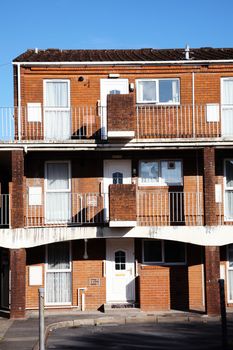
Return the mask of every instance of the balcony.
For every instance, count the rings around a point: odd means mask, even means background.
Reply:
[[[109,195],[96,193],[48,193],[42,197],[42,201],[38,204],[38,198],[27,195],[25,195],[25,219],[24,217],[25,227],[44,227],[61,226],[102,225],[106,222],[105,211],[106,206],[109,200],[109,226],[114,227],[152,226],[177,226],[175,225],[195,226],[204,225],[203,193],[166,192],[146,190],[144,191],[140,190],[136,191],[135,185],[111,185]]]
[[[42,106],[28,106],[24,108],[8,108],[4,107],[0,108],[0,142],[74,142],[78,140],[83,140],[91,139],[99,141],[110,138],[132,138],[136,141],[141,139],[161,141],[178,139],[187,141],[204,139],[209,140],[233,139],[233,105],[175,105],[171,106],[153,105],[133,105],[131,100],[126,98],[127,95],[115,95],[119,99],[124,98],[120,111],[116,109],[117,101],[110,103],[114,99],[109,99],[110,102],[107,108],[96,105],[82,106],[72,107],[67,109],[51,108],[49,109]]]

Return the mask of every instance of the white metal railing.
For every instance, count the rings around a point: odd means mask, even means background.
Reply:
[[[56,108],[47,108],[38,104],[34,108],[31,104],[26,107],[21,107],[20,112],[17,107],[0,107],[0,142],[8,141],[63,141],[71,139],[96,138],[100,137],[101,119],[97,106],[81,106],[62,109]],[[20,132],[18,129],[18,117],[20,114]]]
[[[31,226],[38,227],[42,226],[65,225],[71,225],[96,224],[103,223],[104,218],[103,214],[104,206],[104,195],[97,193],[73,193],[55,192],[53,193],[46,193],[40,198],[36,195],[25,195],[25,226]]]
[[[72,139],[76,140],[86,138],[101,139],[106,139],[108,126],[107,123],[107,108],[96,104],[84,106],[72,106],[68,108],[47,108],[38,102],[37,104],[29,104],[19,110],[17,107],[0,107],[0,142],[21,141],[21,142],[34,141],[63,141]],[[194,105],[135,105],[136,124],[135,129],[136,138],[180,138],[184,139],[197,138],[206,138],[233,137],[233,105],[217,105],[215,112],[207,111],[208,105]],[[17,123],[19,114],[21,122]]]
[[[10,195],[8,194],[0,194],[0,228],[3,227],[9,226],[10,222]]]
[[[154,226],[185,225],[195,226],[196,225],[203,225],[204,220],[203,199],[203,193],[185,192],[157,192],[149,190],[141,191],[140,189],[137,193],[137,219],[138,225],[145,226],[150,225]]]
[[[197,138],[216,137],[220,137],[221,135],[220,114],[219,117],[219,121],[207,121],[207,112],[206,105],[175,105],[171,106],[159,105],[141,105],[143,106],[136,105],[137,138]],[[232,126],[233,124],[233,117],[232,119]]]

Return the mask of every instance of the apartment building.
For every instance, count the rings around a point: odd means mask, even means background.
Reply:
[[[44,287],[46,308],[92,310],[122,307],[138,307],[142,310],[199,310],[211,315],[220,313],[218,278],[225,278],[226,304],[231,307],[233,300],[233,107],[233,49],[203,48],[192,49],[85,50],[28,50],[13,60],[14,82],[14,108],[1,108],[0,125],[0,182],[1,186],[0,217],[0,310],[10,310],[11,317],[24,317],[26,310],[38,309],[38,288]]]

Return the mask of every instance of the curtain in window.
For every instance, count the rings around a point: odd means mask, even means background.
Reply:
[[[67,223],[71,222],[71,194],[69,193],[64,192],[53,193],[48,192],[46,195],[46,223]]]
[[[47,163],[47,172],[46,205],[46,223],[67,223],[71,221],[71,195],[69,187],[69,167],[68,163]]]
[[[179,82],[177,80],[173,80],[172,83],[172,102],[179,102]]]
[[[231,80],[223,80],[223,84],[222,105],[222,134],[225,136],[229,136],[233,135],[233,79]]]
[[[71,134],[70,123],[70,114],[69,97],[68,82],[58,82],[52,81],[50,82],[46,82],[46,91],[44,105],[44,118],[45,126],[44,124],[45,139],[50,140],[62,140],[69,139]]]
[[[47,189],[50,190],[61,190],[68,189],[69,187],[69,168],[68,163],[47,163]]]
[[[48,270],[55,269],[69,269],[70,267],[70,247],[69,242],[63,242],[61,243],[55,243],[48,246]]]
[[[45,103],[45,107],[69,107],[68,100],[68,83],[66,82],[58,82],[52,81],[50,82],[46,82],[46,92]]]
[[[46,276],[46,302],[54,304],[55,303],[62,304],[71,302],[71,282],[70,259],[70,249],[68,241],[67,242],[54,244],[48,246],[48,264]]]
[[[232,219],[233,217],[233,191],[226,191],[225,194],[225,213],[226,219]]]

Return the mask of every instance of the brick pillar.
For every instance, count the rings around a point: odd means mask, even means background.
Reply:
[[[219,289],[219,285],[218,281],[220,277],[220,256],[219,247],[211,246],[206,246],[205,249],[205,283],[206,305],[206,313],[209,315],[220,315],[220,302]]]
[[[204,194],[205,202],[204,200],[205,216],[205,224],[208,226],[213,226],[217,225],[216,205],[215,200],[215,149],[212,147],[205,147],[204,150]]]
[[[12,151],[12,179],[11,208],[11,227],[13,228],[17,228],[24,227],[24,208],[23,187],[24,165],[24,156],[23,151],[19,150],[16,151]]]
[[[219,247],[211,246],[206,246],[205,249],[205,284],[206,306],[206,313],[209,315],[220,315],[220,310],[219,287],[218,281],[220,277],[220,258]],[[216,206],[215,199],[215,149],[212,147],[204,147],[204,196],[205,218],[205,226],[216,226],[217,224]]]
[[[21,318],[25,317],[26,295],[26,249],[11,249],[10,252],[10,259],[11,281],[11,297],[10,318]]]

